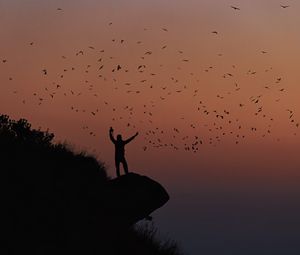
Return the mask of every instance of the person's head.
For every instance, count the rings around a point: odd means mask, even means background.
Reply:
[[[122,141],[122,137],[119,133],[117,136],[117,140],[120,141]]]

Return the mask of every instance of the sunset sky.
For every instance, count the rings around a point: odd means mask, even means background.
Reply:
[[[300,145],[300,31],[300,1],[254,0],[235,1],[215,0],[190,0],[184,1],[146,0],[60,0],[0,0],[0,113],[9,115],[14,119],[27,118],[35,128],[48,129],[55,134],[56,141],[69,143],[76,151],[85,150],[107,164],[109,176],[114,176],[113,147],[108,138],[108,130],[110,126],[127,138],[139,130],[139,136],[125,149],[130,170],[152,177],[164,185],[170,193],[171,199],[167,205],[155,213],[155,221],[163,235],[168,235],[177,240],[188,254],[299,254],[299,231],[300,163],[299,155]]]

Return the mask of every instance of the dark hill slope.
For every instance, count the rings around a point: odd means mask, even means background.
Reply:
[[[6,227],[1,230],[5,236],[10,254],[103,254],[107,255],[128,254],[170,255],[179,254],[175,242],[165,243],[161,242],[154,237],[153,230],[136,230],[132,225],[166,203],[169,198],[167,193],[161,185],[151,179],[135,174],[130,174],[110,181],[107,177],[104,166],[95,159],[82,153],[76,154],[62,144],[56,144],[52,142],[54,135],[48,132],[32,129],[29,123],[25,120],[13,121],[4,115],[0,115],[0,145],[1,179],[3,183],[5,199],[3,203],[3,207],[7,213],[2,219]]]

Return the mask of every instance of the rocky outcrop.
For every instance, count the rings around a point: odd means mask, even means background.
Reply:
[[[153,180],[148,177],[139,175],[134,173],[130,173],[109,181],[108,189],[110,201],[108,201],[109,212],[110,211],[117,222],[122,223],[126,225],[131,225],[147,217],[153,212],[164,205],[169,199],[169,196],[166,190],[157,182]]]

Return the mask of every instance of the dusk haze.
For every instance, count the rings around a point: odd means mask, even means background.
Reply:
[[[19,174],[13,175],[10,166],[2,165],[9,177],[8,187],[20,187],[22,181],[25,188],[35,182],[43,183],[50,175],[55,184],[60,175],[50,174],[52,164],[59,167],[59,155],[47,149],[50,165],[39,149],[29,157],[38,158],[40,175],[32,173],[27,186],[26,173],[30,172],[31,159],[26,157],[27,144],[15,124],[20,119],[27,120],[35,137],[38,131],[48,132],[52,137],[45,135],[49,148],[62,144],[75,155],[71,165],[87,172],[92,171],[95,177],[79,178],[89,181],[81,187],[91,188],[81,205],[95,212],[88,222],[96,222],[89,235],[93,243],[83,254],[232,255],[300,255],[300,249],[300,70],[300,1],[254,0],[236,1],[214,0],[151,0],[50,0],[0,0],[0,115],[9,117],[0,117],[0,142],[2,162],[8,158],[19,163],[25,177],[12,184]],[[101,220],[114,221],[108,232],[131,236],[119,242],[129,250],[94,250],[90,247],[98,242],[100,247],[104,241],[92,235],[102,223],[97,218],[98,207],[94,203],[96,193],[101,195]],[[152,227],[158,240],[169,240],[170,248],[145,251],[137,239]],[[48,239],[46,248],[36,241],[38,248],[34,251],[30,248],[31,254],[60,254]],[[22,238],[12,230],[11,248],[16,247]],[[72,254],[61,235],[58,239],[65,255]],[[78,206],[65,207],[59,201],[59,206],[45,211],[67,208],[66,215]],[[59,181],[52,187],[48,178],[50,190],[62,185],[69,185],[68,181]],[[77,155],[88,155],[88,160],[75,164]],[[70,239],[90,243],[72,232]],[[77,180],[68,167],[66,180]],[[135,249],[135,253],[126,246],[127,241]],[[78,233],[90,230],[83,225]],[[54,222],[57,226],[65,224],[63,220]],[[26,212],[28,204],[24,202],[22,207]],[[19,156],[27,162],[18,161]],[[94,183],[99,176],[99,185]]]

